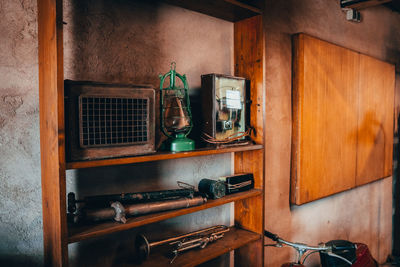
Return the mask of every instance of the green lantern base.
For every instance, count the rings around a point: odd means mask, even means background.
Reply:
[[[164,141],[163,146],[164,150],[170,151],[173,152],[177,152],[190,151],[195,149],[195,142],[192,140],[188,138],[183,134],[177,134],[174,138],[170,138]]]

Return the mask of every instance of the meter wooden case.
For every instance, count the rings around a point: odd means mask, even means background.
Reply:
[[[201,76],[202,94],[202,98],[203,134],[206,134],[217,141],[229,139],[229,138],[246,131],[247,120],[246,95],[246,79],[244,78],[218,74],[207,74]]]

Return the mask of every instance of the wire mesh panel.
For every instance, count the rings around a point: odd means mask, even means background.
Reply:
[[[66,141],[66,156],[68,161],[87,160],[137,155],[141,155],[155,152],[155,91],[153,87],[149,85],[118,84],[83,81],[77,81],[65,80],[65,97]]]
[[[80,143],[81,147],[94,147],[105,146],[122,145],[141,144],[148,142],[148,130],[149,126],[148,111],[149,108],[148,99],[144,98],[113,97],[105,96],[91,96],[81,95],[79,98],[80,122]]]

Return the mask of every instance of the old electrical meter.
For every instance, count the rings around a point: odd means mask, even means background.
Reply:
[[[231,76],[218,74],[207,74],[201,76],[202,92],[203,140],[209,143],[219,144],[224,143],[229,143],[245,139],[246,133],[246,82],[245,78]]]

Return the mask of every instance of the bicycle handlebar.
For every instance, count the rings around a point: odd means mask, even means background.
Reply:
[[[330,256],[338,258],[344,261],[350,265],[351,267],[352,263],[352,262],[348,260],[348,259],[337,254],[335,252],[338,248],[338,250],[347,249],[347,247],[343,247],[337,248],[333,245],[326,245],[325,243],[321,243],[318,247],[309,246],[305,244],[300,243],[296,243],[290,242],[280,238],[279,236],[270,232],[266,230],[264,230],[264,235],[274,241],[278,244],[284,244],[290,246],[294,248],[298,251],[299,257],[298,263],[300,263],[302,256],[309,251],[318,251],[321,253],[325,253]],[[310,252],[305,258],[303,262],[303,264],[305,260],[312,252]]]
[[[277,235],[270,232],[266,230],[264,230],[264,235],[274,241],[278,241],[280,239],[278,235],[277,237]]]
[[[310,250],[321,251],[325,251],[332,250],[332,247],[330,246],[325,246],[325,244],[324,244],[321,246],[316,247],[312,246],[309,246],[305,244],[300,243],[296,243],[290,242],[280,238],[279,236],[270,232],[266,230],[264,230],[264,235],[272,240],[282,244],[285,244],[292,247],[303,251]]]

